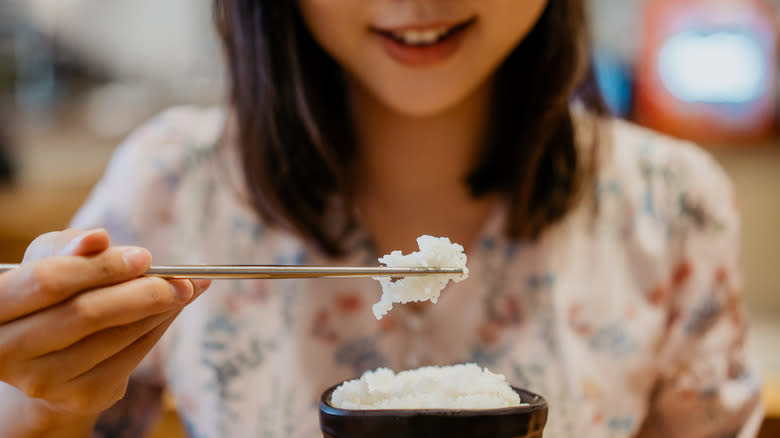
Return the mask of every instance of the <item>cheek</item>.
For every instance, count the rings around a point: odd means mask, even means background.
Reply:
[[[511,0],[497,0],[493,13],[487,15],[489,34],[494,46],[498,46],[508,52],[518,44],[534,27],[539,20],[547,5],[549,0],[525,0],[521,1]]]
[[[359,0],[299,0],[299,6],[303,21],[317,42],[336,59],[343,59],[350,54],[351,43],[357,40],[358,33],[363,26],[359,14]]]

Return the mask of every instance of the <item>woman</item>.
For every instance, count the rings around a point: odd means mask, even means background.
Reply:
[[[45,236],[31,246],[25,266],[0,278],[0,379],[8,383],[0,397],[6,417],[4,436],[29,436],[41,430],[88,435],[101,413],[128,392],[122,403],[105,414],[97,431],[124,430],[143,423],[164,385],[173,393],[191,436],[316,436],[316,401],[323,388],[376,367],[404,368],[475,361],[546,397],[551,407],[545,436],[726,436],[755,433],[760,416],[757,379],[746,364],[737,255],[737,215],[726,175],[699,149],[600,116],[590,77],[582,0],[481,1],[303,0],[296,2],[218,0],[215,7],[233,85],[229,110],[173,109],[140,130],[120,148],[105,177],[74,221],[74,228],[105,227],[86,233],[73,230]],[[410,250],[419,234],[446,236],[467,246],[471,278],[448,289],[436,306],[401,306],[378,323],[368,310],[379,290],[371,280],[220,282],[193,304],[207,283],[138,278],[151,263],[149,249],[158,263],[292,264],[375,265],[377,256],[394,249]],[[138,367],[174,318],[175,325]],[[145,247],[109,247],[109,233],[115,243]]]

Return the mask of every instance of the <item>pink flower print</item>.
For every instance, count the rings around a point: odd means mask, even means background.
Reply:
[[[669,294],[669,289],[666,285],[661,285],[654,287],[648,295],[648,299],[650,303],[657,306],[661,306],[667,301]]]
[[[743,315],[742,310],[740,306],[740,296],[742,296],[741,291],[736,291],[737,293],[730,294],[726,302],[726,310],[733,326],[740,328],[744,325]]]
[[[235,293],[228,295],[225,301],[228,312],[232,315],[239,315],[249,306],[267,301],[269,297],[269,293],[267,284],[267,280],[253,280],[249,285],[251,290],[241,293]]]
[[[379,326],[381,332],[388,333],[393,331],[397,328],[397,323],[395,319],[391,316],[386,316],[378,322]]]
[[[232,315],[232,316],[236,316],[240,314],[242,309],[242,298],[236,294],[230,294],[226,299],[226,305],[228,313]]]
[[[518,325],[524,321],[524,314],[523,309],[517,298],[511,295],[503,297],[503,306],[498,321],[501,325],[507,325],[511,324]]]
[[[491,345],[496,343],[498,339],[500,330],[499,324],[495,321],[486,321],[480,326],[479,331],[480,336],[482,340],[486,343]]]
[[[326,310],[320,310],[315,314],[311,329],[312,336],[320,339],[327,343],[332,344],[339,342],[339,337],[337,334],[329,325],[330,316]]]
[[[679,321],[682,315],[681,311],[679,309],[675,308],[671,309],[667,318],[666,324],[667,328],[673,325]]]
[[[728,273],[725,267],[721,266],[716,270],[715,277],[716,281],[718,285],[722,285],[726,283],[728,279]]]
[[[687,261],[683,261],[676,267],[673,273],[672,278],[672,287],[676,289],[684,285],[691,275],[693,271],[692,265]]]
[[[336,297],[335,303],[338,310],[344,313],[353,313],[361,310],[363,306],[363,300],[361,296],[354,293],[348,294],[343,294]]]
[[[582,305],[577,304],[570,307],[569,312],[569,323],[573,330],[577,333],[583,336],[589,336],[594,331],[590,323],[584,320],[582,316]]]
[[[728,365],[728,378],[733,380],[745,375],[746,369],[743,363],[737,361],[732,359]]]

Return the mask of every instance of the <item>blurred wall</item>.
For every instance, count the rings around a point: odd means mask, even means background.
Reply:
[[[223,82],[220,52],[211,17],[211,0],[11,0],[22,14],[43,32],[81,55],[89,62],[97,64],[120,79],[148,82],[169,92],[175,100],[190,102],[214,102],[220,99]]]

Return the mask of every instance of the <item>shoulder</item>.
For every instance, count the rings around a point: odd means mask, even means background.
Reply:
[[[144,232],[157,226],[165,216],[170,215],[174,199],[180,194],[181,181],[199,172],[207,172],[207,167],[203,166],[218,149],[225,122],[225,109],[215,108],[175,107],[164,111],[134,131],[116,150],[102,178],[73,220],[72,226],[78,228],[105,227],[116,244],[136,244],[143,241]]]
[[[127,159],[140,160],[140,164],[153,164],[160,160],[169,161],[182,161],[189,155],[200,152],[214,150],[224,129],[225,111],[220,108],[174,107],[162,112],[136,130],[119,146],[109,167],[109,171],[117,167],[128,167]]]
[[[672,138],[621,120],[611,119],[604,122],[604,151],[597,179],[602,189],[611,186],[618,191],[626,201],[634,205],[636,214],[648,215],[664,222],[673,231],[683,228],[688,229],[692,226],[703,228],[707,225],[724,224],[736,220],[736,199],[730,178],[716,160],[705,150],[690,142]]]
[[[606,122],[608,137],[611,147],[614,165],[627,168],[638,167],[645,175],[650,169],[645,166],[655,167],[677,174],[704,171],[708,173],[720,173],[725,176],[718,165],[710,154],[700,147],[691,142],[667,136],[619,119],[611,119]]]

